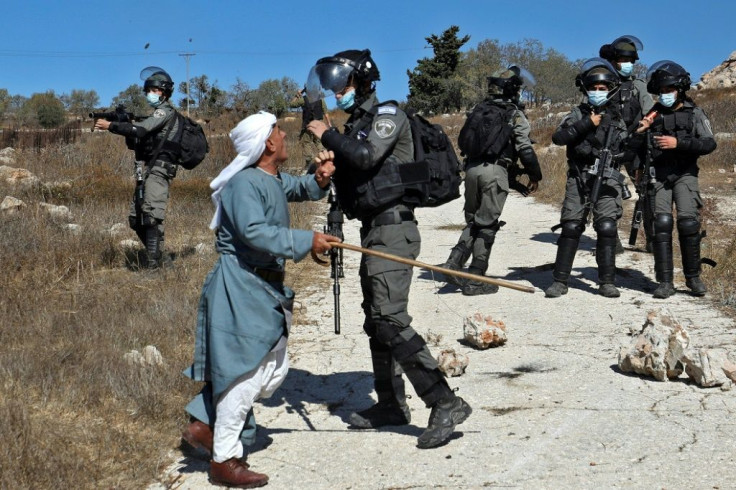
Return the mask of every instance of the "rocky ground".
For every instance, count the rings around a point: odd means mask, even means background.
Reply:
[[[332,289],[328,287],[297,291],[308,324],[295,327],[289,346],[292,362],[290,375],[274,396],[255,407],[260,428],[258,446],[248,459],[254,470],[270,475],[269,488],[368,489],[519,487],[524,488],[729,488],[736,481],[735,438],[736,391],[698,387],[684,375],[668,383],[623,373],[616,367],[619,348],[632,343],[631,331],[638,331],[650,310],[667,310],[688,330],[692,346],[732,348],[735,325],[705,299],[688,296],[683,283],[675,283],[679,293],[667,300],[653,300],[653,257],[631,249],[618,259],[620,299],[607,299],[597,295],[594,237],[589,227],[577,255],[569,295],[548,300],[541,291],[550,284],[557,235],[549,229],[559,218],[558,210],[515,195],[509,198],[503,217],[508,223],[498,235],[488,275],[538,288],[534,294],[503,288],[496,295],[465,297],[427,270],[415,270],[410,306],[416,329],[428,339],[434,354],[449,347],[470,358],[466,374],[448,380],[475,410],[446,445],[430,450],[416,449],[416,438],[425,426],[430,412],[416,396],[410,400],[412,425],[367,431],[348,430],[348,413],[371,404],[372,382],[368,343],[362,329],[356,253],[345,251],[346,278],[342,282],[342,334],[333,334]],[[423,241],[420,262],[442,264],[460,232],[462,199],[437,209],[423,209],[418,212]],[[463,340],[463,318],[477,311],[505,322],[509,338],[505,346],[478,351]],[[206,461],[174,451],[171,466],[155,488],[208,489]],[[346,242],[359,243],[356,223],[346,224]]]

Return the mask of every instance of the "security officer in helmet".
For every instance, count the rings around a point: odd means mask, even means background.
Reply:
[[[607,61],[601,58],[591,58],[584,63],[575,83],[586,96],[586,101],[576,107],[564,118],[551,138],[556,145],[565,145],[568,164],[566,190],[561,213],[561,234],[557,243],[558,248],[553,273],[554,282],[545,291],[545,296],[553,299],[568,293],[568,283],[580,238],[586,226],[586,207],[592,206],[593,224],[597,234],[596,257],[601,295],[610,298],[620,297],[620,293],[615,286],[615,252],[617,237],[617,222],[622,215],[623,175],[618,172],[618,166],[632,157],[626,149],[628,136],[627,129],[618,104],[611,102],[620,84],[620,79],[615,68]],[[591,204],[589,200],[594,180],[591,167],[608,140],[609,148],[615,156],[613,163],[614,169],[610,176],[604,177],[597,202]]]
[[[612,43],[601,46],[599,53],[601,57],[608,61],[617,69],[621,82],[619,89],[612,98],[611,103],[618,104],[624,121],[631,132],[636,129],[640,120],[650,112],[654,104],[654,100],[647,90],[645,81],[634,76],[634,65],[639,59],[638,53],[644,49],[643,44],[635,35],[625,35],[615,39]],[[648,207],[645,203],[643,215],[643,224],[646,240],[645,251],[652,252],[653,217]],[[635,154],[631,162],[622,162],[633,181],[634,169],[638,167],[645,154]],[[646,195],[639,198],[646,200]],[[622,245],[620,251],[624,251]]]
[[[504,131],[498,136],[508,140],[492,147],[502,148],[498,154],[466,155],[465,168],[465,202],[464,209],[466,225],[444,265],[447,269],[460,270],[471,256],[473,257],[467,272],[478,275],[484,275],[488,267],[489,258],[496,234],[501,226],[500,218],[509,190],[509,175],[508,168],[520,160],[529,178],[528,193],[535,192],[542,177],[541,169],[530,138],[530,126],[519,100],[522,85],[532,86],[535,80],[525,69],[515,66],[496,71],[488,80],[488,98],[473,111],[489,111],[488,105],[494,105],[503,111],[502,124],[510,124],[512,131]],[[498,291],[498,286],[475,281],[462,280],[449,276],[448,281],[461,287],[464,295],[492,294]],[[489,118],[479,119],[468,117],[466,125],[479,123]]]
[[[701,221],[700,210],[703,205],[698,182],[698,158],[715,150],[716,146],[710,122],[705,114],[686,93],[690,87],[690,74],[680,65],[668,59],[653,64],[647,74],[647,90],[659,98],[654,108],[658,115],[651,122],[647,119],[642,119],[638,132],[643,133],[650,130],[652,151],[651,177],[648,191],[649,201],[654,217],[654,239],[653,246],[656,279],[659,285],[653,294],[655,298],[665,299],[674,294],[673,271],[672,233],[674,228],[672,208],[674,203],[677,213],[677,227],[682,258],[682,267],[687,286],[695,296],[702,296],[708,291],[700,278],[701,266]]]
[[[147,267],[153,269],[159,267],[163,261],[164,220],[170,185],[177,172],[177,153],[163,143],[175,139],[179,124],[175,109],[170,101],[174,86],[174,82],[166,71],[156,66],[151,66],[142,70],[140,76],[144,83],[143,89],[148,103],[154,110],[152,115],[140,121],[130,122],[111,122],[101,119],[95,120],[95,129],[103,129],[126,137],[135,151],[135,159],[145,163],[144,176],[144,193],[142,203],[138,207],[133,199],[129,216],[129,225],[136,233],[146,248],[147,256]]]
[[[394,102],[379,104],[375,91],[375,83],[381,77],[369,50],[347,50],[319,60],[312,69],[307,84],[308,97],[313,100],[323,96],[323,90],[335,94],[338,107],[350,114],[342,133],[318,120],[310,122],[307,129],[317,136],[328,151],[322,152],[318,158],[322,160],[333,160],[336,168],[333,179],[340,205],[348,218],[361,220],[361,245],[366,248],[416,260],[420,250],[420,237],[413,209],[402,202],[403,192],[400,187],[388,185],[397,166],[413,161],[413,142],[408,117]],[[351,427],[362,429],[391,425],[405,425],[410,423],[410,410],[406,403],[402,371],[426,405],[432,409],[427,429],[419,437],[417,447],[422,448],[436,447],[450,438],[455,427],[471,414],[471,407],[451,390],[424,340],[411,326],[412,319],[407,310],[412,271],[411,266],[363,254],[359,272],[363,294],[364,328],[369,337],[378,403],[366,409],[350,414]]]

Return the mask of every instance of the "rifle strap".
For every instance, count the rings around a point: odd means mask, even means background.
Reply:
[[[168,124],[168,127],[164,136],[159,143],[156,148],[154,152],[152,157],[148,163],[149,169],[155,165],[157,159],[160,154],[164,144],[167,140],[172,130],[178,116],[176,112]]]

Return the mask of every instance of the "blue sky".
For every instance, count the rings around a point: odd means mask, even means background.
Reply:
[[[546,1],[437,0],[352,2],[325,0],[315,2],[284,0],[277,2],[249,0],[68,1],[6,0],[2,6],[3,21],[0,35],[0,88],[25,96],[52,90],[59,95],[75,89],[96,90],[104,107],[118,93],[139,80],[139,70],[150,65],[162,66],[178,83],[186,78],[185,53],[197,53],[190,58],[190,76],[206,75],[222,89],[229,90],[238,77],[254,88],[265,79],[288,76],[302,84],[316,59],[346,49],[371,49],[382,76],[378,86],[379,98],[405,100],[408,91],[406,71],[414,68],[418,59],[433,55],[424,38],[457,24],[471,39],[463,49],[472,48],[485,39],[496,39],[502,43],[512,43],[527,38],[539,39],[546,48],[554,48],[572,59],[596,57],[600,45],[625,34],[637,35],[644,43],[641,60],[648,65],[662,59],[672,59],[689,70],[694,81],[727,58],[736,48],[736,0],[603,1],[599,2],[572,0]]]

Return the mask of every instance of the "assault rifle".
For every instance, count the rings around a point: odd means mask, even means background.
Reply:
[[[136,183],[134,194],[134,203],[136,215],[140,221],[139,224],[142,228],[143,224],[143,216],[142,207],[144,199],[144,183],[143,168],[144,162],[136,159],[135,166],[135,170],[134,172]]]
[[[137,116],[130,112],[126,112],[124,104],[121,104],[116,107],[114,111],[108,112],[93,112],[89,113],[89,117],[94,120],[103,119],[112,122],[127,122],[140,121],[146,117],[141,116]]]
[[[651,131],[647,130],[646,134],[647,142],[647,150],[644,165],[635,183],[635,187],[638,197],[634,210],[628,244],[633,247],[636,243],[638,234],[643,218],[643,209],[646,204],[647,198],[646,193],[650,177],[652,157],[652,136]]]
[[[607,131],[605,143],[593,165],[587,172],[594,179],[592,183],[589,198],[583,212],[582,223],[587,224],[588,218],[591,211],[594,207],[598,200],[603,182],[607,179],[614,179],[623,184],[626,177],[613,167],[613,153],[610,148],[614,132],[614,124],[611,122]]]
[[[335,305],[334,310],[334,330],[335,334],[340,334],[340,288],[339,279],[344,277],[343,262],[343,250],[334,247],[329,250],[331,270],[331,277],[333,280],[333,292]],[[343,229],[344,217],[338,201],[334,183],[331,182],[328,197],[328,202],[330,206],[327,216],[327,223],[324,228],[324,232],[337,237],[341,240],[344,240]]]

